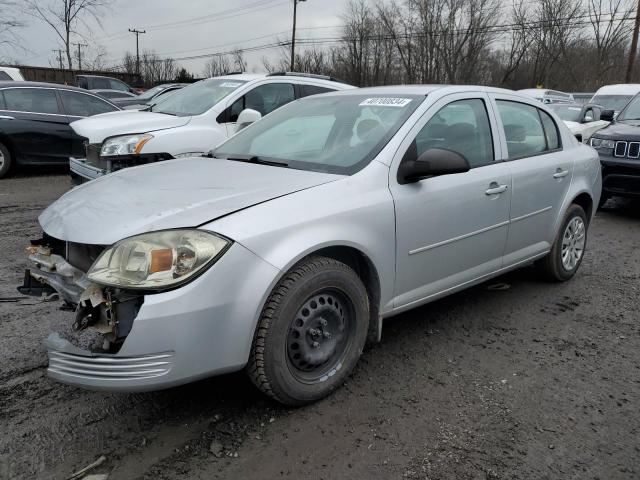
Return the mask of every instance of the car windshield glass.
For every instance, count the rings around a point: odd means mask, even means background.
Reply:
[[[395,95],[350,94],[309,97],[280,108],[253,125],[242,131],[218,147],[213,154],[216,158],[269,160],[286,163],[289,168],[350,175],[367,165],[380,151],[423,100],[424,96],[399,94]]]
[[[216,79],[206,79],[186,87],[169,96],[164,96],[153,108],[153,112],[165,113],[180,116],[188,116],[199,115],[205,112],[246,82],[242,80]]]
[[[640,120],[640,96],[637,96],[632,99],[624,109],[620,113],[617,118],[618,121],[629,120]]]
[[[136,97],[139,99],[144,100],[148,100],[152,98],[158,93],[164,89],[166,87],[160,86],[156,86],[146,91],[138,96]]]
[[[564,121],[580,122],[580,113],[582,109],[581,107],[577,106],[558,104],[552,104],[548,106]]]
[[[605,110],[613,110],[618,112],[624,108],[625,106],[634,95],[597,95],[592,98],[591,103],[596,104],[601,106]]]

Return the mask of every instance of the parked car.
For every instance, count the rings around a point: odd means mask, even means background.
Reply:
[[[600,105],[603,110],[614,110],[614,116],[618,114],[634,96],[640,92],[640,84],[617,84],[604,86],[597,90],[589,103]]]
[[[92,89],[91,92],[101,96],[110,100],[115,104],[114,100],[125,99],[133,99],[137,98],[137,94],[120,90],[104,89]]]
[[[638,94],[624,107],[610,125],[596,132],[590,139],[590,145],[597,150],[602,164],[603,188],[601,200],[601,205],[613,196],[630,197],[640,197],[640,94]],[[608,116],[612,117],[614,111],[608,111]]]
[[[532,89],[526,89],[518,90],[518,92],[524,95],[534,98],[539,101],[543,103],[551,104],[556,103],[574,103],[574,99],[572,94],[558,91],[557,90],[543,89],[534,88]]]
[[[556,103],[549,106],[563,121],[576,138],[582,142],[587,143],[590,137],[597,131],[607,126],[610,122],[605,120],[600,120],[602,109],[600,106],[591,104],[580,104],[576,103],[564,104]]]
[[[87,149],[84,158],[70,158],[71,177],[78,183],[127,167],[175,158],[205,154],[225,139],[240,129],[281,106],[296,99],[315,94],[354,88],[348,85],[323,76],[281,73],[277,74],[238,74],[212,78],[197,82],[161,99],[146,111],[124,111],[112,116],[75,122],[72,127],[77,134],[87,139]]]
[[[25,81],[21,73],[19,68],[0,66],[0,81]]]
[[[175,92],[190,84],[182,83],[174,83],[172,84],[164,84],[158,85],[133,98],[123,98],[115,99],[114,102],[122,108],[125,109],[134,109],[132,108],[141,109],[146,108],[151,105],[158,102],[162,98],[167,95]]]
[[[35,82],[21,82],[8,81],[0,83],[0,178],[6,176],[15,165],[39,165],[68,164],[70,156],[82,154],[84,150],[83,139],[75,134],[69,126],[70,122],[85,117],[102,113],[116,111],[120,108],[104,99],[85,90],[61,85]]]
[[[134,94],[138,93],[136,90],[124,82],[118,79],[106,76],[88,75],[75,75],[75,84],[77,87],[89,90],[117,90],[125,92],[129,92]]]
[[[169,161],[122,170],[69,191],[38,217],[45,235],[29,249],[34,266],[27,274],[21,292],[50,293],[55,289],[76,310],[68,316],[78,334],[52,334],[47,341],[50,377],[81,387],[114,391],[149,390],[168,387],[244,367],[258,388],[283,404],[300,405],[320,399],[344,383],[358,360],[366,340],[380,339],[382,320],[532,262],[551,280],[566,281],[577,272],[585,251],[588,228],[600,196],[600,165],[595,150],[578,142],[544,104],[507,90],[468,86],[397,86],[348,90],[308,97],[284,106],[219,145],[211,156]]]

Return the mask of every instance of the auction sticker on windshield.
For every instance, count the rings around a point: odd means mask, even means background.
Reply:
[[[359,106],[382,106],[399,107],[403,107],[410,103],[412,99],[402,98],[368,98],[359,104]]]

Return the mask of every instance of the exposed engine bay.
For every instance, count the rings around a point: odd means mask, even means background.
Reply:
[[[42,239],[33,241],[27,249],[30,259],[34,264],[34,268],[25,271],[24,284],[18,288],[21,294],[50,298],[55,295],[59,296],[63,303],[61,309],[74,312],[69,331],[56,333],[75,346],[93,353],[117,353],[131,330],[133,322],[144,300],[144,296],[138,292],[131,292],[116,288],[99,285],[88,280],[86,273],[105,247],[97,245],[80,244],[62,241],[44,234]]]

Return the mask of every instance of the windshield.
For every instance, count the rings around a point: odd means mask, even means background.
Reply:
[[[635,97],[634,97],[620,113],[617,118],[618,121],[629,120],[640,120],[640,95]]]
[[[625,106],[634,95],[595,95],[589,103],[591,103],[602,106],[603,110],[613,110],[618,112],[624,108]]]
[[[218,147],[213,154],[215,158],[272,160],[285,163],[291,168],[349,175],[361,169],[375,157],[425,97],[416,95],[362,95],[350,94],[309,97],[282,107],[236,135]]]
[[[171,95],[167,96],[158,101],[153,108],[153,112],[165,113],[180,116],[190,116],[199,115],[205,112],[246,82],[242,80],[216,79],[206,79],[188,86]]]
[[[164,86],[156,86],[146,91],[138,96],[137,98],[140,99],[146,100],[150,99],[165,88]]]
[[[552,104],[548,106],[564,121],[580,122],[580,115],[582,108],[578,106],[567,105],[559,104]]]

